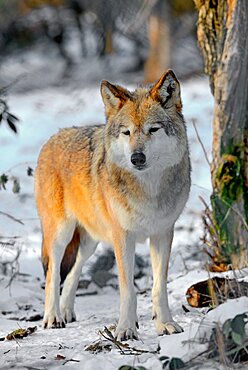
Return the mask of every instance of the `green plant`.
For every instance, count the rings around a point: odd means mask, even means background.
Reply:
[[[242,314],[236,315],[233,319],[229,319],[225,321],[221,328],[217,325],[212,330],[209,345],[209,358],[219,358],[226,361],[230,361],[234,363],[248,361],[248,338],[245,332],[245,327],[248,321],[248,316],[246,312]]]
[[[218,169],[217,174],[217,178],[220,191],[220,198],[226,202],[230,206],[239,198],[243,191],[243,178],[242,174],[243,160],[241,153],[242,152],[240,148],[237,147],[233,149],[235,154],[225,154],[222,156],[222,160],[221,164]]]
[[[9,112],[9,107],[6,102],[7,101],[2,98],[0,98],[0,124],[4,121],[6,121],[7,124],[11,130],[15,133],[17,133],[17,130],[16,123],[20,121],[19,120],[16,116]],[[1,95],[1,89],[0,91],[0,97]]]
[[[220,259],[227,264],[233,264],[239,260],[244,260],[244,266],[247,255],[247,251],[245,247],[247,243],[248,221],[248,186],[246,177],[247,175],[247,150],[245,142],[238,145],[234,145],[230,144],[222,154],[220,165],[216,173],[216,187],[211,198],[213,226],[218,237],[218,243],[217,247]],[[239,263],[237,267],[241,267],[243,263]]]
[[[170,358],[167,356],[162,356],[159,358],[163,365],[162,364],[163,369],[176,370],[184,368],[186,365],[180,358],[174,357]]]

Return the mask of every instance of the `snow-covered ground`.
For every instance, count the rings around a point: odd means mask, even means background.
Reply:
[[[26,171],[27,167],[34,168],[40,148],[47,139],[61,127],[99,123],[104,121],[104,111],[100,96],[99,86],[84,86],[76,89],[69,86],[53,87],[10,95],[8,101],[12,112],[21,119],[18,136],[13,135],[5,125],[0,126],[0,145],[1,151],[0,174],[5,173],[10,179],[6,191],[0,190],[0,211],[9,214],[22,221],[23,225],[0,213],[0,241],[8,241],[10,237],[16,237],[14,248],[0,244],[0,262],[11,261],[15,256],[16,248],[21,248],[21,254],[19,258],[19,274],[8,284],[11,276],[0,274],[0,338],[17,328],[38,325],[38,331],[21,341],[0,341],[0,369],[18,368],[53,369],[67,368],[80,369],[118,369],[121,365],[144,366],[148,369],[163,369],[159,357],[163,355],[181,357],[185,362],[206,349],[206,344],[200,344],[198,339],[199,325],[209,331],[210,323],[220,318],[219,310],[214,316],[213,311],[206,316],[204,310],[190,308],[187,304],[185,293],[189,286],[210,276],[204,268],[205,259],[200,239],[203,232],[201,221],[201,213],[203,206],[199,198],[199,194],[208,202],[211,193],[210,170],[192,124],[194,120],[209,157],[211,158],[211,127],[213,104],[207,78],[199,77],[182,83],[182,95],[184,106],[184,114],[187,122],[192,165],[192,191],[185,210],[177,223],[169,272],[169,302],[174,318],[186,331],[177,335],[157,337],[151,318],[151,290],[152,280],[150,267],[147,268],[145,276],[136,282],[140,289],[138,296],[139,342],[128,342],[131,346],[153,352],[160,346],[159,353],[144,353],[140,355],[122,355],[117,348],[93,354],[84,348],[99,339],[98,331],[117,322],[119,305],[118,291],[112,286],[107,286],[101,289],[92,281],[87,289],[79,289],[76,304],[77,322],[68,324],[66,329],[42,330],[41,321],[27,322],[24,318],[43,313],[44,293],[42,287],[44,280],[40,259],[41,232],[33,195],[33,177],[27,176]],[[225,319],[248,309],[248,297],[225,303]],[[19,194],[12,193],[11,177],[19,177],[21,189]],[[149,249],[147,245],[139,245],[136,252],[148,260]],[[87,266],[83,271],[82,279],[87,275]],[[201,323],[208,318],[209,322],[205,326]],[[185,312],[182,305],[189,308],[189,312]],[[97,254],[101,254],[104,248],[100,247]],[[210,368],[206,363],[201,369]]]

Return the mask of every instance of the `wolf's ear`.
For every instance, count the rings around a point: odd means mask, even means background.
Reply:
[[[109,115],[112,110],[116,111],[120,109],[125,103],[128,99],[131,99],[131,95],[129,91],[125,89],[118,85],[114,85],[105,80],[103,80],[101,84],[101,93],[103,101],[105,105],[106,113],[107,117]]]
[[[181,95],[180,92],[180,85],[178,80],[176,76],[173,71],[169,69],[163,74],[156,84],[152,87],[151,92],[151,96],[162,104],[164,108],[169,108],[173,106],[173,104],[180,113],[182,109]]]

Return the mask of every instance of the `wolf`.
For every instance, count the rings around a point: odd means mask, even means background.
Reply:
[[[119,273],[120,312],[115,334],[118,340],[138,339],[137,301],[134,286],[134,269],[135,243],[142,240],[150,239],[150,251],[153,274],[152,301],[152,315],[158,335],[179,333],[184,330],[172,318],[168,305],[167,290],[167,272],[175,222],[181,213],[187,201],[190,189],[190,163],[186,127],[182,112],[182,105],[179,81],[172,70],[167,70],[155,84],[141,87],[132,92],[127,89],[104,80],[101,84],[101,94],[105,106],[106,124],[84,127],[74,127],[63,129],[49,139],[40,152],[35,173],[35,196],[42,229],[42,261],[46,277],[45,297],[44,328],[59,328],[75,320],[74,303],[78,283],[83,264],[94,252],[99,240],[113,246]],[[64,281],[63,290],[60,298],[60,284]]]

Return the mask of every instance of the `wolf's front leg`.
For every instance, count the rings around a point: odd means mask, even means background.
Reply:
[[[173,227],[171,229],[158,236],[151,237],[150,242],[150,249],[153,273],[153,287],[152,291],[153,311],[153,318],[155,322],[156,329],[159,335],[168,334],[179,333],[183,331],[183,330],[177,323],[173,321],[169,308],[168,304],[167,289],[167,277],[170,253],[173,236]]]
[[[137,314],[136,312],[137,308],[137,301],[136,294],[134,288],[134,266],[135,246],[135,242],[134,238],[129,235],[124,236],[126,237],[121,237],[116,238],[114,245],[116,259],[118,267],[119,275],[120,299],[120,315],[118,323],[115,334],[117,340],[121,341],[131,339],[138,339],[137,329],[138,325]]]

